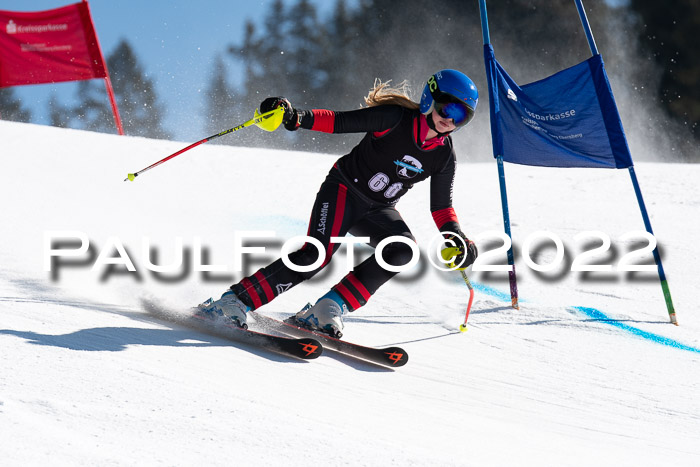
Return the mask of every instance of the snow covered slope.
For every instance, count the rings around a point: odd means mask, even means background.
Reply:
[[[697,311],[697,265],[700,260],[699,166],[640,163],[637,172],[661,249],[680,326],[670,326],[657,276],[649,273],[573,273],[570,262],[599,243],[574,239],[581,231],[601,231],[613,240],[610,251],[591,261],[616,265],[636,241],[620,239],[626,232],[644,230],[627,171],[506,167],[522,309],[511,309],[505,273],[470,272],[477,293],[465,335],[458,332],[469,294],[458,273],[438,272],[425,260],[380,290],[367,306],[348,317],[345,338],[374,346],[401,345],[411,354],[408,365],[394,372],[330,353],[306,363],[154,320],[143,311],[142,300],[158,300],[168,307],[187,308],[221,292],[243,274],[234,270],[234,232],[272,230],[276,236],[255,244],[267,248],[244,264],[246,274],[278,256],[280,243],[305,232],[311,201],[335,157],[325,155],[204,145],[128,183],[123,177],[187,145],[0,121],[1,219],[0,268],[0,457],[3,465],[533,465],[655,465],[700,466],[700,316]],[[502,228],[496,166],[487,153],[480,164],[459,164],[454,203],[466,233],[475,237]],[[346,273],[342,253],[327,272],[283,295],[260,311],[280,317],[317,298]],[[538,274],[521,259],[525,238],[542,229],[562,240],[566,253],[559,269]],[[397,205],[424,249],[436,231],[428,209],[428,183],[418,186]],[[76,258],[63,258],[46,272],[47,240],[56,231],[67,231],[75,242],[58,246],[75,249],[80,235],[90,242],[90,250]],[[555,256],[550,242],[529,249],[536,264],[549,264]],[[184,266],[166,274],[149,271],[148,260],[158,265],[178,264],[177,252],[184,250]],[[488,235],[478,243],[483,253],[499,245]],[[109,262],[123,262],[125,253],[136,271]],[[219,271],[196,271],[198,263]]]

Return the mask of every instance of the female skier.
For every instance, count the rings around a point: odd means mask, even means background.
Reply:
[[[470,122],[477,107],[478,93],[472,80],[459,71],[447,69],[434,73],[426,83],[419,103],[412,102],[403,91],[378,81],[365,99],[368,107],[353,111],[305,110],[295,108],[283,97],[269,97],[260,104],[260,113],[284,107],[283,126],[291,132],[301,128],[329,133],[367,133],[358,145],[334,164],[319,190],[312,211],[307,235],[320,241],[325,251],[321,266],[310,272],[295,272],[279,259],[232,286],[216,301],[210,299],[199,306],[200,313],[223,315],[246,328],[246,313],[268,303],[281,293],[312,277],[327,265],[340,244],[331,242],[331,238],[345,236],[348,232],[357,237],[368,237],[370,246],[376,247],[384,238],[402,236],[415,241],[408,227],[394,205],[416,183],[431,177],[430,208],[437,227],[447,240],[453,240],[459,249],[453,263],[464,269],[474,262],[478,254],[476,246],[462,232],[452,205],[452,191],[456,162],[450,134]],[[380,286],[397,273],[381,268],[373,254],[334,286],[311,307],[298,312],[294,319],[301,325],[339,337],[343,328],[342,316],[364,305]],[[413,252],[408,244],[393,241],[384,248],[382,258],[391,266],[404,266],[412,259]],[[310,266],[318,260],[318,249],[307,244],[289,255],[290,262],[299,266]]]

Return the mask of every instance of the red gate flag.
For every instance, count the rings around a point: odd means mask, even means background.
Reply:
[[[97,78],[105,78],[107,74],[89,11],[87,2],[82,2],[51,10],[32,12],[0,11],[0,87],[33,84],[50,83]]]
[[[19,12],[0,10],[0,88],[21,85],[49,83],[104,78],[118,133],[123,136],[124,132],[111,83],[93,24],[87,0],[52,10],[33,12]]]

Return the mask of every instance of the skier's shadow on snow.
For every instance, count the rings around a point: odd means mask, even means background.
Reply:
[[[121,327],[101,327],[103,328],[84,329],[69,334],[57,335],[44,334],[28,331],[0,330],[0,335],[12,335],[25,339],[32,344],[56,347],[80,351],[110,351],[114,352],[126,350],[131,345],[152,345],[182,347],[204,347],[215,346],[216,344],[192,338],[192,334],[183,331]]]
[[[134,327],[104,327],[80,330],[72,333],[60,335],[44,334],[28,331],[21,331],[9,329],[0,329],[0,335],[10,335],[25,339],[29,344],[62,348],[79,351],[99,351],[114,352],[123,351],[134,345],[173,347],[229,347],[243,350],[272,361],[285,362],[301,362],[301,361],[253,346],[224,339],[186,328],[178,329],[176,325],[169,323],[158,323],[168,326],[168,329],[157,329]],[[45,286],[43,282],[27,279],[10,279],[18,288],[30,291],[35,298],[29,299],[21,297],[0,297],[0,301],[24,303],[46,303],[73,308],[113,314],[148,323],[155,322],[142,312],[129,307],[75,300],[55,298],[55,288]],[[4,279],[1,271],[0,278]]]
[[[133,345],[142,345],[172,347],[233,347],[251,352],[256,355],[274,361],[289,362],[293,359],[240,343],[233,344],[229,341],[222,341],[214,336],[210,337],[199,333],[194,334],[189,330],[163,329],[150,329],[127,327],[103,327],[101,328],[84,329],[69,334],[57,335],[44,334],[28,331],[23,331],[0,329],[0,335],[12,335],[24,339],[30,344],[63,348],[78,351],[93,351],[114,352],[123,351]]]
[[[123,327],[103,327],[101,328],[85,329],[68,334],[58,335],[43,334],[29,331],[23,331],[0,329],[0,335],[10,335],[24,339],[30,344],[55,347],[79,351],[102,351],[113,352],[124,351],[131,345],[150,345],[174,347],[220,347],[229,346],[248,351],[257,355],[274,361],[289,362],[298,360],[241,343],[232,343],[228,341],[218,344],[215,337],[208,339],[206,335],[193,336],[193,332],[188,330],[160,329],[150,329]],[[394,371],[383,367],[366,362],[362,362],[335,352],[329,352],[330,356],[357,370],[368,371]]]

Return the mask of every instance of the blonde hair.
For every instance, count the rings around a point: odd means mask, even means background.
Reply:
[[[410,97],[411,91],[409,83],[404,80],[396,86],[391,86],[391,80],[384,82],[377,78],[374,83],[374,86],[365,98],[365,102],[368,107],[383,105],[398,105],[412,110],[420,108],[419,104],[413,101]]]

